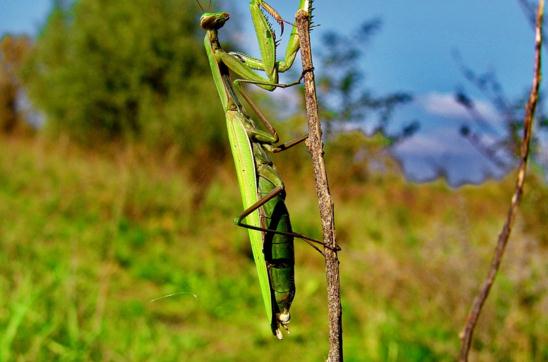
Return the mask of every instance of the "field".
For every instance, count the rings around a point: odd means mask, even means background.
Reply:
[[[283,361],[323,361],[327,350],[326,296],[322,257],[304,243],[296,241],[297,293],[292,311],[291,333],[281,343],[270,336],[246,232],[231,223],[242,207],[230,160],[209,159],[198,168],[174,152],[150,154],[140,147],[110,145],[92,152],[65,141],[2,137],[0,141],[0,361]],[[345,355],[346,361],[453,361],[459,349],[459,334],[475,291],[487,270],[489,259],[512,192],[513,177],[452,190],[441,181],[420,185],[408,183],[396,172],[373,173],[357,180],[345,176],[344,170],[331,170],[338,236],[342,247],[341,260]],[[503,265],[476,331],[473,361],[548,361],[547,238],[545,224],[548,213],[548,187],[531,176]],[[285,176],[294,230],[319,238],[319,223],[309,166],[295,167],[280,154],[281,174]]]

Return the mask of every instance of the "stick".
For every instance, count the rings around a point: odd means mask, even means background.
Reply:
[[[329,189],[323,154],[322,130],[319,119],[312,60],[310,40],[310,14],[304,10],[298,10],[296,17],[304,75],[305,95],[309,134],[306,144],[311,155],[314,171],[316,188],[321,218],[324,242],[325,246],[324,250],[326,270],[329,328],[329,347],[328,362],[339,362],[343,360],[342,313],[340,294],[339,260],[338,260],[334,221],[334,208]]]
[[[488,296],[500,266],[504,252],[510,236],[513,222],[516,216],[518,206],[522,197],[526,171],[532,135],[532,126],[538,99],[541,76],[542,23],[544,8],[544,0],[540,0],[538,6],[535,31],[535,50],[534,73],[530,95],[526,106],[526,110],[524,118],[524,130],[520,153],[521,158],[518,170],[516,183],[514,192],[504,225],[499,235],[494,254],[488,274],[478,295],[475,299],[464,329],[461,335],[461,347],[459,361],[463,362],[467,362],[474,330],[483,306]]]

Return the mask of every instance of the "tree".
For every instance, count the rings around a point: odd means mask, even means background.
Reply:
[[[494,71],[477,72],[466,65],[458,53],[454,53],[456,60],[461,68],[463,74],[468,83],[481,92],[495,107],[499,114],[502,121],[502,125],[492,124],[483,118],[476,105],[465,89],[459,89],[455,94],[455,100],[469,112],[472,121],[461,126],[460,133],[465,138],[496,167],[503,172],[508,172],[515,167],[520,155],[520,148],[524,125],[523,121],[524,113],[523,104],[527,103],[529,90],[525,91],[523,96],[513,99],[509,98]],[[536,127],[539,133],[544,132],[548,129],[548,118],[544,111],[544,99],[540,94],[538,104]],[[536,135],[532,140],[532,159],[537,162],[539,147],[539,139]]]
[[[382,23],[380,19],[374,18],[363,23],[354,34],[346,35],[330,32],[323,34],[320,54],[319,95],[321,117],[325,126],[328,149],[333,152],[329,163],[336,165],[345,164],[347,172],[342,177],[360,180],[369,177],[371,167],[380,170],[394,168],[392,157],[386,152],[387,148],[412,135],[419,129],[418,121],[410,122],[395,133],[388,134],[387,128],[396,108],[411,101],[413,95],[397,91],[383,95],[376,95],[364,82],[365,77],[362,66],[365,46],[371,38],[380,30]]]
[[[70,3],[56,2],[38,38],[24,74],[25,84],[34,103],[46,116],[46,126],[50,131],[67,133],[80,141],[93,142],[98,139],[141,139],[157,146],[177,145],[185,152],[196,151],[201,148],[210,148],[220,152],[224,143],[224,127],[220,126],[221,110],[217,104],[207,62],[201,43],[202,34],[197,22],[198,8],[192,0],[81,0]]]
[[[382,26],[380,18],[373,18],[363,23],[354,34],[348,36],[332,32],[324,33],[320,56],[321,70],[319,81],[320,88],[319,93],[322,106],[322,118],[326,124],[326,131],[329,136],[336,130],[367,126],[371,133],[380,133],[391,141],[395,141],[402,137],[411,135],[417,128],[418,124],[414,122],[406,127],[400,135],[388,135],[386,129],[395,108],[412,100],[412,96],[408,93],[398,92],[380,96],[376,95],[369,89],[364,86],[365,77],[361,67],[364,54],[363,48]]]

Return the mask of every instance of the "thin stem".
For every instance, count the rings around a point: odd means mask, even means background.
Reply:
[[[309,132],[309,136],[306,143],[312,159],[323,234],[325,248],[324,250],[326,269],[329,328],[329,347],[328,362],[338,362],[343,361],[342,311],[340,299],[340,287],[339,264],[337,252],[338,248],[336,241],[334,219],[334,208],[329,189],[323,154],[322,130],[319,119],[310,42],[310,14],[304,10],[299,10],[296,17],[304,74],[305,98]]]
[[[507,215],[506,220],[500,233],[498,239],[489,271],[487,276],[478,295],[475,299],[467,320],[465,327],[461,335],[461,347],[459,361],[463,362],[467,362],[472,340],[474,330],[481,312],[483,306],[488,296],[495,279],[501,263],[503,255],[511,233],[512,227],[523,192],[523,185],[524,185],[531,140],[532,136],[532,126],[538,100],[541,75],[542,24],[544,8],[544,0],[539,0],[536,20],[535,33],[535,49],[534,72],[530,95],[526,106],[526,110],[524,118],[524,129],[523,138],[520,151],[520,163],[518,169],[517,178],[514,192]]]

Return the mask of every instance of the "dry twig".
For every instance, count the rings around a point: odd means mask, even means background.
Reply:
[[[521,160],[519,164],[515,189],[507,215],[506,220],[499,236],[494,254],[488,274],[478,295],[475,299],[464,329],[461,335],[461,347],[459,361],[464,362],[468,361],[468,357],[474,330],[483,306],[488,296],[500,266],[505,249],[512,229],[512,225],[516,215],[518,206],[522,197],[530,146],[530,142],[532,137],[532,126],[538,99],[541,76],[542,21],[543,20],[544,0],[539,0],[536,20],[535,33],[535,52],[534,73],[531,91],[526,107],[524,119],[524,130],[520,153]]]
[[[329,347],[328,362],[338,362],[343,360],[342,317],[342,311],[340,299],[340,289],[339,262],[337,252],[338,248],[336,242],[334,220],[334,208],[329,189],[323,156],[322,132],[318,114],[318,109],[315,86],[310,41],[310,15],[307,11],[299,10],[296,17],[304,73],[305,96],[309,133],[306,143],[312,158],[317,193],[322,225],[326,268],[329,325]]]

